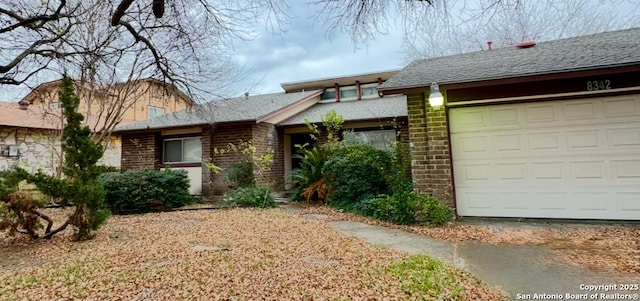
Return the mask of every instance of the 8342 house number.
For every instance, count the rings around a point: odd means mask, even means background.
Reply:
[[[587,90],[589,91],[606,90],[611,89],[611,81],[609,80],[602,80],[598,81],[587,81]]]

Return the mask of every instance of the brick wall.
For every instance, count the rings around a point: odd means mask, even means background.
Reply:
[[[430,107],[421,93],[407,96],[409,127],[409,136],[411,155],[412,176],[414,183],[414,190],[417,192],[430,194],[436,197],[449,206],[454,206],[451,161],[449,146],[448,129],[446,109],[442,108],[435,109]]]
[[[213,154],[212,141],[213,135],[213,131],[211,127],[207,127],[202,129],[201,143],[202,149],[202,160],[211,160]],[[212,180],[214,175],[210,169],[203,164],[202,169],[202,190],[201,194],[204,196],[208,196],[213,194],[212,185],[208,185]]]
[[[213,137],[210,150],[206,152],[209,158],[211,158],[214,164],[222,169],[226,169],[233,164],[241,160],[241,155],[238,153],[228,153],[221,155],[214,155],[213,150],[216,149],[226,149],[229,143],[236,145],[243,141],[248,141],[253,139],[252,131],[253,123],[243,123],[241,124],[237,124],[217,126],[213,129]],[[203,176],[203,190],[207,186],[207,191],[211,194],[219,196],[230,189],[225,181],[224,171],[217,174],[210,174],[207,183]],[[202,157],[207,158],[204,153]]]
[[[121,169],[124,170],[150,168],[160,167],[161,163],[160,157],[161,143],[163,142],[157,140],[158,133],[144,133],[140,134],[124,134],[122,137],[122,146]]]
[[[276,129],[275,125],[266,123],[255,124],[253,128],[253,142],[257,149],[257,155],[260,156],[266,153],[269,148],[274,151],[273,163],[271,165],[271,170],[263,173],[257,180],[259,183],[272,186],[277,189],[283,188],[284,182],[284,138],[282,130]]]

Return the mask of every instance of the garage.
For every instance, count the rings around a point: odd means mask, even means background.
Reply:
[[[640,220],[640,95],[621,96],[488,105],[450,108],[448,113],[456,206],[458,215],[463,216],[544,218],[634,220]]]

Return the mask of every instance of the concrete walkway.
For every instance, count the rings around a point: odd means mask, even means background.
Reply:
[[[490,285],[500,286],[510,293],[514,299],[534,298],[533,294],[561,294],[564,300],[568,298],[567,294],[598,294],[597,300],[605,299],[600,293],[612,294],[616,291],[588,291],[581,289],[581,285],[640,284],[640,275],[598,273],[579,267],[572,266],[553,260],[553,251],[549,248],[543,246],[521,245],[492,245],[484,243],[472,242],[454,244],[399,230],[348,221],[330,221],[329,224],[336,230],[369,243],[413,254],[426,254],[468,271]],[[640,292],[640,291],[617,291],[618,293],[627,295]],[[323,219],[322,215],[306,215],[310,219]],[[295,208],[284,208],[292,213]]]

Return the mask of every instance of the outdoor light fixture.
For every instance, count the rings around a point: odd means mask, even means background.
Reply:
[[[444,97],[440,91],[438,84],[435,82],[433,82],[430,87],[430,93],[428,101],[429,101],[430,106],[434,108],[438,108],[444,104]]]

